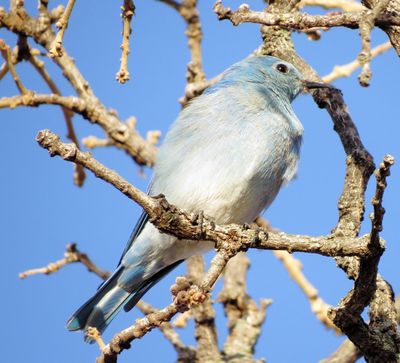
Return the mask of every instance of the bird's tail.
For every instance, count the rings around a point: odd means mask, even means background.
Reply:
[[[129,286],[129,292],[120,285],[119,279],[125,268],[122,264],[119,266],[112,276],[101,285],[93,297],[92,297],[75,312],[67,322],[67,329],[71,331],[82,330],[86,331],[88,327],[95,327],[101,333],[105,330],[115,316],[123,307],[125,311],[131,310],[145,293],[164,276],[183,261],[178,261],[162,269],[145,280],[142,275],[143,269],[137,269],[134,286]],[[92,342],[92,341],[85,333],[85,342]]]
[[[93,327],[98,328],[99,332],[103,332],[117,313],[119,312],[129,298],[131,294],[122,288],[118,286],[118,279],[122,272],[123,267],[121,265],[109,279],[100,286],[96,293],[71,316],[67,323],[67,329],[71,331],[81,330],[85,330],[89,327]],[[84,340],[89,342],[91,341],[86,335]]]

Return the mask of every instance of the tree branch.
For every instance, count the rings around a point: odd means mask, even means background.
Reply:
[[[290,252],[301,252],[316,253],[327,256],[375,256],[368,248],[369,242],[369,235],[356,239],[341,238],[338,236],[329,236],[313,237],[280,233],[269,233],[260,229],[252,229],[247,226],[230,225],[218,226],[209,218],[204,216],[201,229],[199,229],[197,218],[193,218],[196,213],[189,213],[179,209],[167,202],[163,195],[151,197],[131,185],[115,172],[108,169],[96,160],[88,153],[81,152],[74,144],[65,144],[60,141],[59,137],[47,130],[39,132],[36,139],[41,146],[49,150],[51,156],[59,155],[65,160],[78,163],[91,171],[98,177],[111,184],[129,198],[140,204],[149,216],[151,222],[162,232],[172,234],[179,238],[185,239],[214,241],[217,249],[224,248],[235,251],[245,250],[249,248],[279,250],[286,250]]]
[[[80,99],[78,103],[87,105],[87,108],[92,111],[87,116],[90,121],[99,125],[107,135],[114,142],[116,147],[125,151],[140,165],[152,166],[154,162],[156,153],[156,148],[141,137],[136,130],[128,128],[117,116],[117,115],[106,108],[95,95],[89,84],[84,78],[75,64],[73,60],[64,49],[62,56],[53,58],[54,62],[60,67],[64,75],[76,92]],[[45,49],[49,50],[53,43],[55,35],[51,27],[51,14],[47,12],[43,11],[39,19],[32,18],[25,12],[6,12],[5,9],[0,7],[0,28],[4,27],[17,34],[31,37],[38,43],[42,45]],[[95,119],[89,119],[92,115]]]
[[[226,250],[222,245],[212,260],[210,267],[204,277],[200,286],[190,285],[186,278],[181,277],[176,279],[176,284],[170,288],[174,298],[174,302],[166,307],[141,319],[137,320],[134,325],[120,332],[114,336],[110,342],[103,350],[101,356],[95,361],[98,363],[109,363],[116,362],[118,354],[122,353],[122,350],[130,348],[130,343],[135,339],[140,338],[150,331],[164,322],[169,321],[179,312],[183,312],[204,302],[213,286],[225,267],[228,260],[238,252],[233,249]]]
[[[44,62],[40,60],[30,51],[28,60],[37,71],[43,79],[48,86],[52,93],[62,96],[57,86],[45,68]],[[67,129],[67,136],[70,140],[76,144],[79,149],[80,149],[79,141],[76,135],[72,120],[73,114],[70,110],[65,107],[61,107],[64,117]],[[80,164],[74,164],[74,183],[79,187],[83,186],[86,176],[84,169]]]
[[[69,19],[76,0],[68,0],[68,2],[64,12],[61,17],[56,23],[56,26],[59,30],[49,50],[50,57],[61,57],[63,54],[63,39],[65,31],[68,26]]]
[[[197,343],[196,362],[207,362],[222,363],[223,361],[219,350],[218,343],[217,332],[215,324],[215,311],[211,300],[211,296],[209,296],[202,304],[193,307],[190,311],[195,323],[195,336]],[[199,256],[192,256],[187,262],[188,270],[187,277],[190,283],[197,285],[200,285],[205,273],[204,259],[203,256],[197,255]]]
[[[261,332],[261,328],[266,316],[266,308],[271,304],[271,300],[266,299],[262,299],[259,308],[254,300],[250,298],[246,291],[246,277],[250,262],[247,256],[243,253],[239,253],[229,261],[224,272],[224,285],[222,290],[218,296],[218,300],[223,303],[225,314],[228,319],[229,334],[224,344],[223,350],[225,361],[232,363],[248,363],[261,362],[258,360],[254,360],[253,356],[256,344]]]
[[[188,39],[188,44],[190,51],[191,59],[187,66],[187,82],[184,95],[179,101],[184,108],[191,99],[201,94],[204,89],[210,84],[205,78],[205,74],[202,64],[202,53],[201,44],[203,35],[202,32],[199,14],[197,7],[197,0],[184,0],[180,3],[173,0],[159,0],[177,11],[185,21],[187,25],[185,33]]]
[[[33,275],[40,274],[51,274],[58,271],[58,270],[67,265],[72,263],[79,262],[86,266],[89,271],[94,273],[102,279],[104,280],[109,277],[110,273],[99,268],[86,254],[79,251],[77,247],[76,243],[71,243],[66,245],[66,251],[63,258],[55,262],[50,263],[45,267],[34,269],[28,270],[19,274],[19,278],[23,279]]]
[[[358,69],[361,65],[358,59],[357,59],[352,62],[339,66],[335,66],[332,71],[332,72],[322,77],[322,80],[327,83],[330,83],[339,78],[344,77],[349,77],[354,71]],[[391,42],[386,42],[376,47],[371,50],[371,59],[372,59],[392,48]]]
[[[121,46],[122,52],[120,68],[116,75],[116,80],[123,84],[130,79],[130,74],[128,70],[128,56],[130,52],[130,48],[129,44],[131,32],[131,20],[135,13],[135,6],[132,0],[125,0],[121,8],[122,10],[121,16],[123,20],[123,29],[122,33],[123,41]]]
[[[278,26],[287,29],[302,31],[318,28],[344,27],[352,29],[358,28],[361,21],[365,19],[366,13],[358,12],[334,13],[327,15],[312,15],[300,12],[283,13],[277,14],[251,11],[247,4],[243,4],[235,11],[222,5],[222,0],[218,0],[214,6],[214,10],[220,20],[228,19],[236,26],[242,23],[256,23],[268,26]],[[385,13],[377,16],[374,20],[374,25],[383,26],[400,25],[400,21],[399,17],[393,16]]]
[[[186,346],[181,340],[178,333],[174,329],[171,323],[165,322],[160,324],[159,328],[162,333],[167,340],[172,344],[178,355],[177,363],[190,363],[194,362],[197,358],[197,352],[194,348],[190,346]],[[144,315],[155,314],[160,310],[154,309],[151,305],[147,303],[140,299],[136,306]]]

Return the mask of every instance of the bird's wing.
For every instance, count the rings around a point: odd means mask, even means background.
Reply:
[[[131,247],[136,239],[140,234],[143,230],[146,224],[149,219],[149,217],[145,211],[142,211],[142,213],[135,226],[127,243],[119,261],[117,267],[120,265],[123,258],[127,252]],[[151,194],[151,190],[153,185],[153,179],[148,186],[147,194]]]
[[[144,228],[146,224],[149,219],[149,217],[146,212],[143,211],[133,230],[124,250],[118,263],[118,267],[120,265],[123,258],[127,252],[131,247],[136,239],[137,238]]]

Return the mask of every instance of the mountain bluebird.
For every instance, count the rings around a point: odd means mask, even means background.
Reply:
[[[230,67],[219,82],[212,86],[183,109],[167,134],[164,143],[160,148],[154,168],[154,176],[149,191],[150,195],[164,194],[168,201],[187,211],[203,211],[219,224],[235,223],[239,224],[250,223],[272,202],[281,187],[293,178],[296,172],[303,131],[303,127],[290,104],[303,89],[322,87],[322,84],[305,81],[299,71],[292,65],[277,58],[268,56],[252,56]],[[114,273],[81,308],[76,311],[66,324],[69,330],[85,330],[89,327],[95,327],[102,333],[122,307],[128,312],[147,291],[165,275],[190,256],[201,253],[212,248],[214,244],[207,242],[181,240],[169,235],[160,233],[148,220],[147,214],[143,213],[132,234]]]

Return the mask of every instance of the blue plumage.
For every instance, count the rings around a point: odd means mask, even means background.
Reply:
[[[155,165],[153,181],[149,191],[150,195],[164,194],[168,201],[188,211],[203,211],[220,223],[250,223],[272,202],[282,185],[291,180],[295,174],[302,140],[303,127],[291,108],[291,102],[307,84],[299,72],[290,64],[273,57],[250,57],[234,65],[225,72],[221,80],[190,103],[181,113],[167,134],[164,142],[159,151]],[[69,330],[85,330],[91,325],[103,331],[122,307],[128,312],[149,288],[181,262],[192,255],[201,253],[213,247],[211,243],[205,242],[178,240],[171,236],[159,233],[143,213],[124,251],[116,271],[98,290],[95,295],[72,316],[66,325]]]

